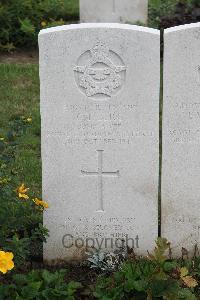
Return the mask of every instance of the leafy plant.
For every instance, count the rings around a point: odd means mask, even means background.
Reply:
[[[154,251],[154,253],[149,255],[149,259],[141,259],[125,262],[119,271],[108,277],[101,277],[96,286],[94,294],[96,298],[109,300],[114,299],[120,300],[121,299],[146,299],[150,300],[155,299],[164,299],[168,300],[179,299],[191,300],[196,298],[194,294],[194,288],[197,284],[195,279],[188,275],[188,269],[180,269],[177,261],[168,260],[166,253],[169,248],[169,244],[166,239],[159,238],[156,242],[157,246]]]
[[[31,47],[37,45],[37,37],[39,30],[45,27],[55,26],[59,24],[63,24],[72,20],[78,20],[79,17],[78,0],[2,0],[0,3],[0,24],[1,28],[0,37],[0,50],[5,51],[12,51],[16,47]]]
[[[4,137],[0,137],[0,249],[2,249],[14,253],[15,266],[20,266],[26,261],[31,258],[41,257],[42,253],[42,245],[45,241],[49,231],[42,226],[42,216],[41,211],[33,201],[27,201],[23,198],[19,198],[15,188],[18,184],[15,177],[18,171],[15,167],[15,159],[18,146],[18,141],[27,131],[31,124],[32,119],[30,117],[18,116],[10,120],[8,132]]]
[[[174,12],[176,4],[178,3],[178,0],[151,0],[149,3],[149,19],[148,24],[150,27],[159,28],[161,19],[164,16],[168,16]]]
[[[90,267],[93,268],[94,268],[102,272],[111,272],[115,270],[119,267],[122,262],[124,262],[126,255],[126,253],[123,248],[119,251],[113,252],[106,252],[102,250],[97,251],[91,254],[90,253],[88,259],[86,260],[90,263]]]
[[[23,299],[30,300],[53,300],[57,299],[62,300],[73,300],[77,299],[76,296],[78,290],[82,288],[82,286],[79,282],[71,281],[67,283],[65,281],[66,270],[60,270],[53,273],[46,270],[38,271],[34,270],[27,274],[19,274],[13,275],[11,284],[5,284],[0,285],[0,290],[1,300],[10,300],[8,299],[17,300]]]

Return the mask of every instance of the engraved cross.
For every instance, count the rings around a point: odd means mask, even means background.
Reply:
[[[105,150],[97,150],[98,156],[98,171],[92,172],[80,170],[82,175],[91,176],[97,176],[98,178],[98,190],[97,195],[99,206],[99,210],[98,208],[97,212],[104,212],[103,193],[103,177],[119,177],[119,170],[118,170],[114,172],[104,172],[103,169],[103,151]]]

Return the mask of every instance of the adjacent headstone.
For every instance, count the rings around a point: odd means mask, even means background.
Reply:
[[[119,23],[130,23],[132,24],[138,22],[147,23],[148,7],[148,0],[100,0],[80,0],[80,22],[105,22],[112,23],[110,22]]]
[[[157,204],[159,157],[159,99],[160,63],[159,59],[160,45],[159,31],[152,29],[135,26],[114,24],[83,24],[58,27],[42,30],[39,34],[41,97],[42,137],[43,191],[43,198],[51,205],[44,215],[44,224],[50,231],[50,235],[44,247],[44,259],[49,260],[57,259],[78,260],[83,258],[85,251],[89,248],[113,250],[127,244],[135,249],[135,253],[147,255],[147,250],[152,250],[157,234]]]
[[[162,236],[168,238],[171,243],[173,255],[180,256],[182,247],[188,249],[192,255],[196,242],[199,246],[200,238],[200,49],[200,23],[171,28],[165,31],[164,83],[163,130],[163,154],[162,177]]]

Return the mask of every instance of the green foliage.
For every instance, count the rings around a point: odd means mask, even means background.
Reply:
[[[105,273],[114,271],[115,270],[120,266],[125,259],[126,255],[126,252],[124,248],[122,248],[117,251],[113,252],[107,252],[99,250],[94,252],[95,253],[88,253],[89,257],[88,255],[87,261],[89,262],[90,266],[90,267]]]
[[[180,13],[176,13],[176,9],[183,6],[184,4],[185,10],[186,14],[187,12],[188,18],[190,15],[191,21],[189,22],[195,22],[195,21],[192,17],[194,9],[200,5],[199,0],[150,0],[149,3],[149,12],[148,25],[151,27],[157,28],[161,28],[162,27],[161,23],[161,19],[164,18],[168,18],[168,19],[172,18],[177,17],[181,20],[182,16]],[[169,26],[176,26],[173,23]]]
[[[155,28],[159,28],[161,17],[166,16],[168,16],[174,12],[175,7],[178,2],[178,0],[151,0],[149,3],[149,18],[148,25],[151,27]]]
[[[35,270],[25,275],[23,274],[19,274],[13,275],[12,284],[0,285],[0,290],[1,300],[10,300],[8,299],[17,300],[24,300],[22,299],[31,300],[53,300],[57,299],[62,300],[67,300],[65,299],[72,300],[77,299],[76,297],[77,291],[83,286],[78,282],[72,281],[68,283],[65,282],[65,276],[67,272],[66,270],[60,270],[53,273],[46,270],[38,271]]]
[[[17,117],[10,120],[9,125],[9,129],[5,137],[0,137],[0,248],[14,253],[14,257],[15,265],[19,266],[31,257],[42,256],[42,244],[46,239],[48,232],[42,225],[42,215],[37,206],[30,200],[30,201],[19,199],[15,188],[22,183],[17,182],[16,175],[18,172],[15,166],[16,154],[18,147],[18,139],[25,135],[30,126],[31,118]]]
[[[1,29],[0,34],[0,51],[12,52],[17,47],[27,47],[29,48],[37,45],[37,39],[38,33],[41,29],[49,27],[56,26],[79,21],[79,0],[1,0],[0,5],[0,25]],[[199,4],[199,0],[149,0],[149,14],[148,18],[149,20],[148,25],[151,27],[159,28],[161,19],[165,16],[169,16],[174,12],[177,2],[184,3],[191,9]],[[138,25],[145,25],[139,22],[138,22]]]
[[[37,45],[37,36],[40,29],[47,27],[61,25],[70,21],[71,20],[77,20],[79,13],[78,0],[2,0],[0,3],[0,25],[1,29],[0,36],[0,50],[6,51],[10,51],[17,47],[27,46],[29,47]]]
[[[105,300],[136,299],[146,299],[150,300],[157,299],[164,299],[168,300],[181,299],[188,300],[197,299],[194,293],[194,288],[189,286],[190,282],[197,284],[195,280],[190,276],[188,276],[188,286],[184,286],[181,275],[181,269],[179,266],[177,261],[172,261],[168,259],[166,253],[169,248],[169,245],[166,240],[159,238],[157,241],[157,246],[152,255],[149,255],[149,259],[144,259],[144,258],[137,260],[125,262],[120,270],[116,272],[111,276],[107,277],[101,277],[97,283],[94,294],[97,299]]]

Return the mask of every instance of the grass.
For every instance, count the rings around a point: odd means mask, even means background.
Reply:
[[[39,101],[39,86],[38,65],[36,64],[19,65],[15,64],[0,64],[0,99],[1,103],[0,110],[0,136],[5,136],[9,127],[9,122],[15,119],[19,116],[32,117],[32,124],[23,138],[18,140],[17,151],[15,166],[17,170],[17,177],[16,181],[20,183],[25,181],[27,185],[37,193],[41,194],[41,165],[40,142],[40,124]]]

